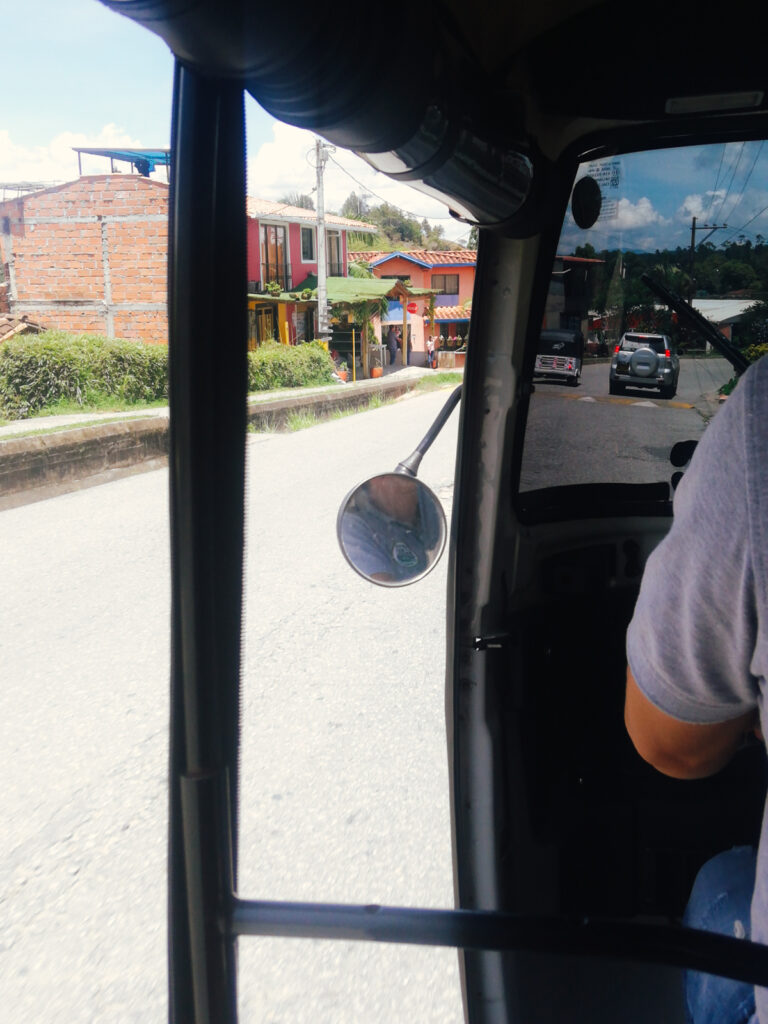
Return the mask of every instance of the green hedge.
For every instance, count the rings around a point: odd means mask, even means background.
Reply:
[[[85,407],[99,405],[107,396],[127,402],[152,401],[168,397],[167,346],[84,334],[77,335],[51,329],[38,335],[26,335],[9,340],[0,347],[0,411],[8,418],[24,418],[62,400],[73,401]]]
[[[26,418],[62,400],[75,402],[84,407],[97,407],[110,397],[127,403],[167,399],[168,393],[167,346],[83,334],[78,335],[52,330],[36,335],[26,335],[12,339],[0,346],[0,416],[11,419]],[[290,346],[268,341],[255,351],[248,353],[248,385],[251,392],[294,387],[326,385],[332,383],[333,359],[319,342]]]
[[[289,346],[274,342],[265,342],[257,349],[248,353],[248,364],[249,392],[265,391],[274,389],[326,385],[332,383],[332,377],[335,367],[332,359],[321,343],[314,341],[293,346]]]

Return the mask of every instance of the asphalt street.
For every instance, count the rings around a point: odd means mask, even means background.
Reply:
[[[0,559],[8,602],[0,627],[5,684],[0,692],[0,738],[7,766],[0,805],[4,828],[0,883],[3,905],[0,968],[3,1014],[18,1024],[165,1020],[165,848],[169,594],[166,471],[155,471],[0,513]],[[241,893],[246,896],[451,906],[452,892],[443,688],[445,560],[421,585],[396,591],[375,588],[352,573],[335,545],[335,512],[347,491],[366,476],[390,469],[415,447],[448,395],[417,396],[294,434],[248,434],[248,517],[243,692]],[[456,955],[452,951],[299,941],[245,939],[239,944],[241,1017],[244,1022],[461,1021]],[[421,476],[451,505],[457,413],[424,460]]]

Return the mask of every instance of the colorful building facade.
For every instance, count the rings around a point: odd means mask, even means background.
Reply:
[[[453,348],[462,346],[466,341],[468,334],[477,255],[475,250],[461,249],[440,251],[414,250],[390,252],[370,251],[352,253],[349,259],[367,265],[375,276],[382,279],[397,279],[411,284],[416,289],[428,289],[433,295],[434,311],[431,307],[432,297],[423,297],[417,301],[417,312],[408,315],[410,340],[412,347],[411,361],[419,366],[426,363],[426,341],[431,332],[437,338],[443,337],[442,347]],[[401,325],[401,314],[393,307],[391,322]]]
[[[316,290],[318,263],[317,214],[314,210],[248,197],[247,204],[249,343],[251,347],[271,338],[291,344],[312,339],[316,334],[317,297],[307,294]],[[330,277],[347,277],[348,233],[373,234],[377,229],[371,224],[326,213],[325,221],[326,275]]]

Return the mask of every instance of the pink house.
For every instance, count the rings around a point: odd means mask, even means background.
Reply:
[[[365,262],[377,278],[408,280],[414,288],[429,289],[434,292],[435,334],[446,338],[446,347],[459,347],[468,335],[477,254],[475,250],[462,249],[443,251],[415,250],[388,252],[357,252],[350,255],[351,260]],[[426,339],[430,331],[429,308],[429,296],[418,300],[416,313],[408,315],[413,364],[423,364],[426,359]],[[395,302],[391,311],[391,322],[402,323],[402,308]]]
[[[248,284],[249,298],[249,334],[251,345],[272,338],[292,343],[315,338],[316,297],[306,298],[306,291],[317,288],[317,211],[266,200],[247,197]],[[347,232],[375,234],[376,228],[370,224],[331,214],[325,214],[326,272],[329,277],[347,276]],[[280,286],[279,294],[269,295],[269,286],[275,283]]]

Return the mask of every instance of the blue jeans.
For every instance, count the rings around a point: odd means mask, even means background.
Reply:
[[[750,908],[754,886],[756,862],[756,848],[745,846],[731,849],[714,857],[705,863],[697,875],[683,920],[685,926],[741,938],[750,938]],[[688,970],[684,975],[686,1014],[689,1024],[747,1024],[752,1021],[756,1022],[754,989],[752,985],[735,980]]]

